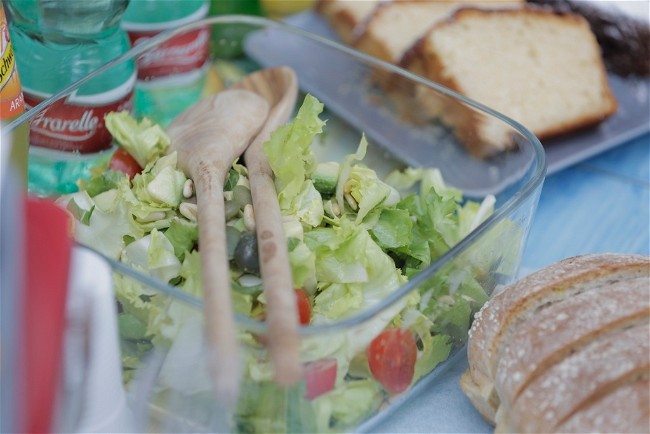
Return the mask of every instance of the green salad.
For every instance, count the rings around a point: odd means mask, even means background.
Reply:
[[[460,191],[445,185],[439,170],[408,168],[395,171],[382,178],[363,162],[368,144],[362,135],[357,150],[340,161],[317,161],[312,145],[327,125],[321,117],[324,105],[308,94],[293,120],[275,131],[263,147],[272,169],[282,215],[302,325],[332,324],[366,311],[384,299],[460,241],[493,212],[494,198],[488,195],[482,202],[466,201]],[[246,348],[242,397],[235,415],[236,431],[248,432],[324,431],[350,429],[393,397],[398,395],[448,357],[453,346],[464,343],[472,315],[487,299],[486,290],[469,266],[439,273],[381,312],[346,332],[305,338],[300,352],[305,363],[305,380],[296,390],[280,391],[271,383],[272,373],[263,340],[242,329],[240,340]],[[92,178],[81,184],[79,192],[58,199],[75,218],[75,238],[80,242],[199,299],[202,295],[196,208],[192,182],[177,167],[176,153],[168,153],[170,141],[163,129],[146,118],[137,121],[127,111],[107,114],[106,124],[120,148],[108,166],[98,167]],[[188,350],[189,340],[200,344],[199,309],[160,294],[137,281],[115,273],[125,382],[129,383],[145,355],[154,348],[171,348],[169,355]],[[230,169],[224,194],[234,308],[238,314],[263,320],[265,308],[256,250],[255,219],[264,218],[253,214],[246,166],[238,161]],[[170,367],[162,370],[159,388],[174,388],[188,395],[205,394],[210,381],[201,381],[198,371]],[[487,276],[494,263],[479,260],[471,266]]]

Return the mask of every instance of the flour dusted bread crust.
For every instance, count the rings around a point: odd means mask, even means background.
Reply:
[[[601,122],[617,110],[617,102],[609,86],[599,46],[586,20],[578,14],[558,13],[534,7],[523,7],[516,9],[493,9],[461,8],[450,17],[434,26],[404,55],[401,66],[458,92],[512,118],[525,126],[541,139],[556,136]],[[462,110],[458,105],[455,111],[441,106],[432,116],[441,116],[453,127],[472,153],[480,157],[486,157],[513,146],[507,126],[499,122],[473,116],[471,110]],[[426,104],[430,96],[425,88],[420,88],[417,97]]]
[[[563,423],[591,402],[610,393],[619,387],[645,379],[650,366],[648,359],[650,352],[650,331],[647,324],[639,324],[591,341],[583,347],[578,347],[570,354],[534,379],[513,402],[512,406],[502,405],[497,413],[497,425],[502,432],[551,432],[557,430],[557,425]],[[646,424],[638,426],[635,432],[647,431],[648,423],[646,418]]]
[[[646,432],[650,432],[647,410],[650,406],[650,380],[643,379],[621,387],[592,403],[558,426],[557,432],[583,432],[632,433],[639,430],[640,426]]]
[[[496,367],[495,380],[500,386],[500,398],[513,402],[517,399],[524,388],[548,368],[591,341],[596,340],[612,331],[631,326],[647,319],[647,315],[650,308],[650,295],[647,278],[640,277],[612,283],[603,291],[587,291],[579,293],[545,307],[523,321],[511,334],[502,349]],[[553,338],[547,339],[550,334]]]
[[[629,431],[647,432],[650,428],[650,413],[647,383],[650,378],[650,258],[644,255],[593,254],[566,259],[522,279],[493,297],[477,314],[471,328],[468,344],[469,369],[461,378],[461,387],[483,416],[496,425],[496,432],[581,432],[602,431],[619,423]],[[615,404],[617,397],[629,399],[630,406]]]

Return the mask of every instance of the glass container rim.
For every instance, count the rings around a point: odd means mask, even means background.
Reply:
[[[535,193],[543,183],[547,168],[544,148],[538,138],[528,129],[516,121],[482,104],[441,85],[414,74],[397,66],[366,54],[337,42],[281,21],[262,17],[243,15],[221,15],[206,18],[174,29],[163,32],[148,40],[133,47],[129,51],[107,63],[81,79],[51,96],[23,114],[7,126],[9,133],[24,122],[28,122],[38,113],[60,99],[74,92],[79,86],[98,75],[116,65],[133,59],[179,34],[209,25],[218,24],[244,24],[277,29],[309,39],[352,57],[366,64],[383,69],[441,93],[507,124],[521,135],[532,148],[534,159],[534,168],[530,179],[514,194],[495,210],[493,214],[455,245],[381,301],[367,309],[355,315],[332,323],[300,326],[300,335],[305,337],[328,333],[344,331],[349,328],[361,325],[395,303],[449,263],[458,255],[466,250],[484,233]],[[90,250],[108,262],[113,270],[137,280],[146,285],[195,307],[202,308],[202,301],[197,298],[138,271],[113,258],[107,256],[88,246],[78,245],[82,248]],[[235,314],[236,323],[248,331],[264,334],[267,330],[266,323],[240,314]]]

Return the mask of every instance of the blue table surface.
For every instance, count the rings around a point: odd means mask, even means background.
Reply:
[[[525,274],[565,258],[581,254],[608,252],[650,254],[650,134],[646,133],[604,153],[546,177],[523,258],[521,274]],[[468,366],[465,353],[460,353],[446,366],[444,371],[402,405],[370,429],[374,432],[397,433],[403,432],[438,433],[491,433],[494,429],[481,418],[459,387],[459,378]]]

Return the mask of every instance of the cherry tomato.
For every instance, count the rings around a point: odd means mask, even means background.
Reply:
[[[298,312],[298,317],[300,325],[309,325],[311,318],[311,307],[309,299],[307,293],[304,289],[300,288],[296,288],[294,291],[296,299],[296,303]],[[268,342],[267,336],[256,335],[256,340],[262,344],[266,346]],[[265,313],[261,312],[258,318],[261,322],[265,320]]]
[[[136,174],[141,172],[142,168],[135,159],[130,155],[126,149],[122,148],[118,148],[112,157],[109,163],[109,168],[113,170],[119,171],[130,176],[129,177],[131,180]]]
[[[310,362],[305,364],[303,370],[303,377],[306,387],[306,391],[305,398],[309,400],[313,399],[334,389],[337,372],[337,360],[333,358],[326,358]]]
[[[402,392],[407,389],[412,382],[417,354],[417,350],[415,338],[411,332],[407,330],[396,328],[390,328],[385,330],[374,339],[369,346],[367,352],[370,371],[378,382],[389,392],[394,394]]]
[[[305,290],[301,288],[297,288],[299,289],[295,289],[296,299],[299,317],[299,321],[301,325],[307,325],[310,323],[311,315],[311,307],[309,299],[307,294]]]

